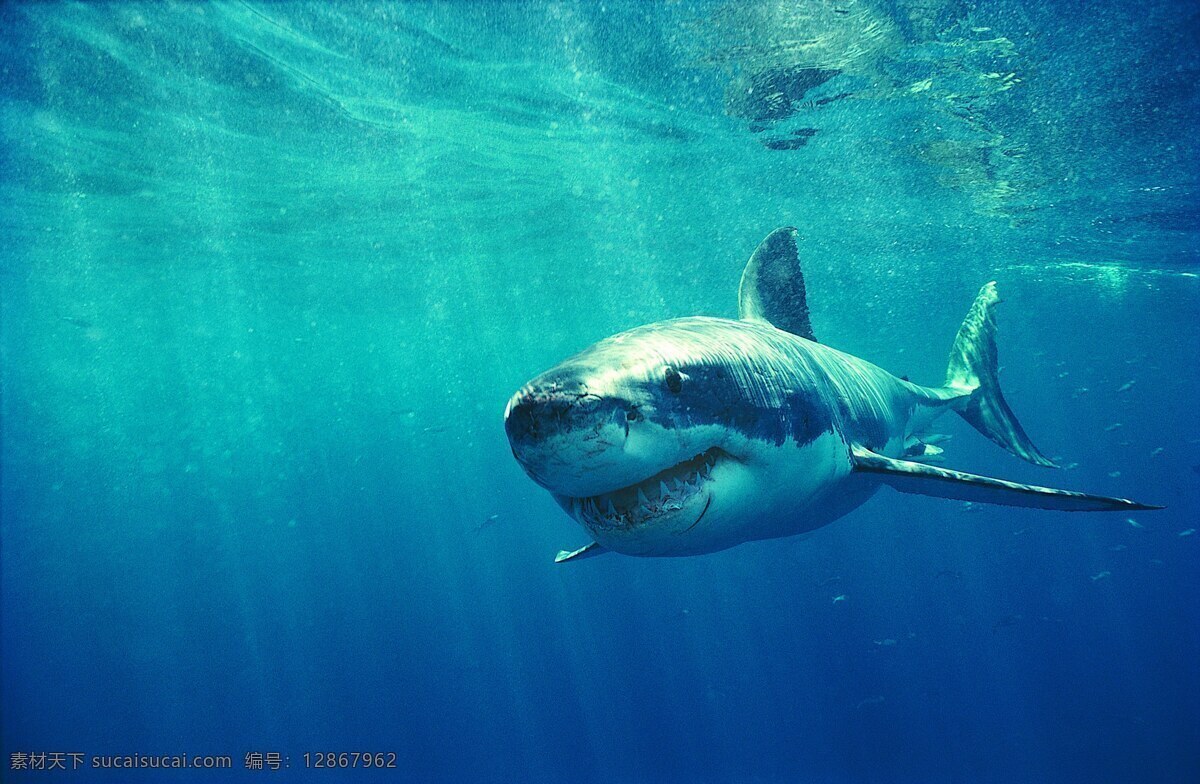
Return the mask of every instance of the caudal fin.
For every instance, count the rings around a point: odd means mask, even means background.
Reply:
[[[995,339],[996,327],[993,309],[1000,301],[995,281],[983,286],[961,327],[951,350],[945,386],[969,395],[965,404],[959,411],[960,415],[979,432],[1014,454],[1037,465],[1053,467],[1054,463],[1042,454],[1027,435],[1004,399],[999,382]]]

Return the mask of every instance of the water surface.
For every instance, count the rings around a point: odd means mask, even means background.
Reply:
[[[1059,4],[942,2],[716,3],[10,3],[0,7],[0,341],[2,409],[2,704],[5,781],[71,774],[9,771],[12,752],[232,755],[231,780],[272,775],[242,769],[248,751],[286,754],[290,780],[339,776],[303,768],[305,751],[395,751],[398,771],[345,773],[354,780],[507,782],[1194,781],[1200,776],[1198,557],[1200,442],[1198,377],[1200,18],[1193,2]],[[822,340],[924,383],[941,379],[951,338],[980,284],[995,278],[1003,294],[1000,345],[1007,396],[1036,442],[1070,469],[1051,474],[1013,459],[958,423],[946,450],[952,467],[1168,504],[1168,511],[1126,517],[1041,513],[886,494],[819,533],[691,559],[600,558],[556,568],[552,554],[587,540],[511,459],[500,422],[505,399],[527,378],[609,333],[675,315],[735,315],[737,277],[754,244],[778,225],[798,226],[816,332]],[[212,772],[82,772],[79,780],[213,781]]]

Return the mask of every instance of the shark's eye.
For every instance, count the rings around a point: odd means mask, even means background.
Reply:
[[[683,379],[680,373],[672,367],[668,366],[664,369],[664,379],[666,386],[671,393],[676,394],[680,394],[682,387]]]

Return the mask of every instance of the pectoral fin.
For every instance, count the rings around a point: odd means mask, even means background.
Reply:
[[[555,557],[555,563],[562,563],[571,560],[576,560],[602,554],[608,551],[596,542],[592,542],[579,549],[572,551],[560,550]]]
[[[883,456],[858,446],[852,446],[852,457],[855,472],[877,475],[882,482],[901,492],[974,502],[1064,511],[1123,511],[1160,509],[1164,507],[1143,504],[1128,500],[1012,482]]]

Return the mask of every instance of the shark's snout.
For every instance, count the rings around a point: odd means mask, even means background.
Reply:
[[[559,368],[527,384],[510,399],[505,412],[505,429],[513,454],[527,474],[541,485],[555,493],[578,497],[587,496],[629,484],[631,474],[639,478],[644,469],[637,456],[627,454],[632,437],[645,421],[638,407],[612,388],[601,394],[598,385],[586,383],[577,376],[566,377]]]
[[[533,446],[557,435],[594,426],[606,416],[604,401],[598,396],[587,392],[586,388],[563,388],[556,385],[549,387],[534,387],[521,390],[510,400],[505,413],[505,429],[513,448]]]
[[[533,394],[526,392],[518,392],[508,403],[505,413],[505,430],[509,440],[515,451],[519,445],[524,445],[536,440],[540,430],[539,424],[545,421],[546,415],[540,403]]]

